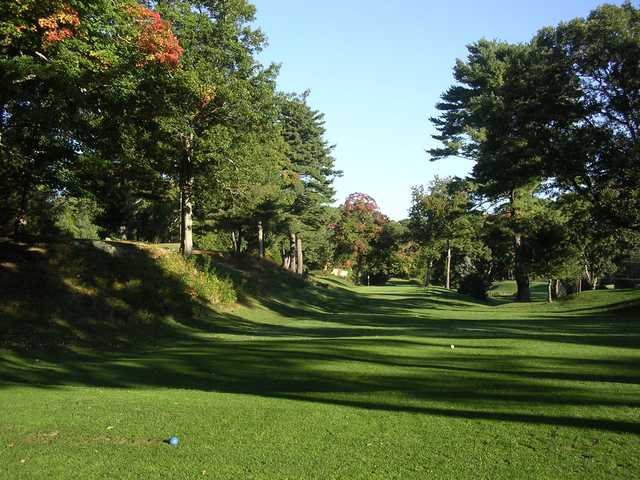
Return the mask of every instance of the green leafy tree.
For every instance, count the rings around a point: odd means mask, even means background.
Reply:
[[[261,32],[250,27],[255,15],[255,8],[246,1],[207,1],[195,3],[186,1],[167,1],[157,3],[157,10],[174,25],[174,31],[185,51],[178,65],[169,64],[161,73],[153,62],[143,68],[149,75],[143,75],[140,85],[146,92],[141,111],[153,112],[153,124],[157,133],[155,139],[170,160],[160,166],[178,179],[181,196],[181,252],[188,257],[192,249],[193,194],[195,181],[204,182],[211,188],[225,188],[220,182],[233,177],[227,172],[251,168],[246,156],[247,136],[272,122],[276,112],[273,100],[273,81],[275,69],[263,69],[254,56],[264,45],[265,39]]]
[[[430,254],[425,279],[425,285],[429,284],[429,279],[434,260],[442,255],[438,252],[444,252],[445,262],[445,288],[451,289],[452,253],[454,249],[467,254],[471,255],[479,239],[477,225],[478,216],[469,211],[471,207],[469,185],[457,179],[449,178],[440,179],[436,177],[426,190],[423,186],[414,187],[412,191],[412,204],[410,212],[410,228],[414,239],[424,246],[424,252]]]
[[[538,54],[538,71],[549,72],[546,78],[531,91],[554,88],[557,93],[545,102],[537,101],[530,106],[538,112],[534,127],[530,129],[543,159],[546,173],[561,188],[577,193],[591,204],[599,222],[614,230],[620,228],[636,230],[640,227],[640,168],[638,142],[640,131],[640,23],[640,10],[629,1],[619,5],[603,5],[591,12],[587,18],[578,18],[551,28],[542,29],[531,43]],[[532,78],[526,82],[531,86],[538,79]]]
[[[575,244],[572,240],[566,219],[553,203],[548,202],[540,210],[534,222],[535,228],[528,238],[529,247],[531,252],[530,256],[531,262],[530,271],[537,276],[547,279],[548,289],[548,302],[552,302],[554,298],[558,296],[560,279],[574,276],[581,269],[577,250]]]
[[[484,40],[471,44],[467,61],[458,61],[454,69],[456,83],[442,97],[443,101],[437,105],[440,115],[432,120],[439,131],[435,138],[443,143],[441,147],[430,150],[432,160],[459,155],[475,160],[473,175],[480,185],[482,194],[494,200],[506,199],[511,205],[515,268],[519,299],[528,300],[527,240],[528,232],[520,227],[529,224],[522,206],[532,202],[526,197],[536,183],[551,182],[561,190],[573,191],[588,199],[601,223],[607,224],[612,231],[619,227],[633,229],[638,226],[638,150],[637,143],[639,123],[638,53],[640,48],[638,8],[627,2],[621,6],[605,5],[595,10],[585,19],[579,19],[540,31],[529,44],[513,45],[502,42]]]
[[[56,199],[52,207],[55,220],[54,226],[62,236],[67,236],[72,238],[87,239],[98,239],[101,228],[94,223],[101,211],[96,202],[86,197],[67,197]]]
[[[579,258],[578,267],[572,278],[577,279],[578,291],[582,288],[583,279],[593,289],[598,287],[600,281],[605,274],[613,274],[617,271],[619,260],[625,256],[626,252],[631,251],[633,247],[633,235],[629,235],[626,229],[620,228],[612,229],[610,224],[599,222],[599,213],[587,198],[575,193],[568,193],[561,196],[558,200],[558,206],[567,220],[568,234]]]
[[[90,129],[87,120],[89,89],[100,79],[104,83],[106,73],[117,60],[119,53],[117,42],[113,41],[116,28],[110,24],[121,25],[126,20],[123,9],[124,2],[100,1],[91,2],[47,0],[8,0],[0,5],[0,81],[3,86],[0,92],[0,198],[14,213],[16,233],[26,223],[30,195],[43,188],[60,191],[66,187],[73,175],[73,168],[83,151],[82,134]]]
[[[529,274],[526,270],[526,249],[522,231],[517,226],[521,210],[518,206],[518,197],[522,196],[521,190],[538,174],[537,160],[514,122],[519,116],[521,105],[518,101],[517,71],[527,63],[527,46],[483,40],[468,46],[469,54],[466,62],[458,60],[454,68],[454,74],[457,84],[449,88],[442,96],[442,101],[435,107],[442,112],[440,116],[431,119],[439,132],[434,138],[442,142],[443,146],[429,151],[432,160],[455,156],[462,156],[474,160],[473,176],[480,186],[481,192],[491,199],[507,199],[511,205],[511,217],[514,221],[514,247],[519,300],[530,300]]]

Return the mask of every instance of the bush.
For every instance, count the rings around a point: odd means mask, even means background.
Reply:
[[[69,238],[97,240],[102,229],[93,223],[101,211],[96,202],[92,199],[80,197],[62,197],[54,201],[53,211],[54,219],[54,226],[59,236]]]
[[[486,300],[488,296],[488,292],[492,284],[491,278],[485,274],[476,272],[472,272],[462,277],[459,284],[458,293],[465,294],[481,300]]]
[[[626,278],[618,278],[614,280],[615,289],[622,289],[637,288],[639,283],[637,280]]]
[[[163,267],[177,276],[185,286],[188,293],[193,296],[214,304],[229,304],[234,303],[237,299],[236,291],[231,280],[219,276],[211,267],[209,258],[205,261],[198,262],[197,257],[192,257],[188,260],[186,260],[176,253],[167,253],[160,258],[160,262]]]
[[[230,233],[223,231],[211,231],[204,233],[196,233],[194,236],[194,244],[196,248],[204,250],[222,252],[230,252],[233,250],[233,246]]]

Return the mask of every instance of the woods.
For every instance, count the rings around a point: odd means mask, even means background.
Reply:
[[[603,270],[593,264],[592,248],[599,250],[599,257],[609,274],[615,271],[615,259],[637,246],[640,166],[638,155],[639,99],[640,11],[628,2],[621,6],[605,5],[595,10],[586,18],[542,29],[530,42],[521,44],[482,40],[469,46],[467,59],[457,61],[453,70],[456,83],[446,91],[437,107],[441,114],[431,120],[439,133],[433,137],[443,146],[428,150],[432,161],[458,156],[472,160],[474,165],[471,177],[479,203],[488,202],[487,219],[500,221],[512,240],[513,275],[517,283],[517,299],[530,301],[529,280],[534,275],[548,279],[549,284],[563,277],[569,284],[571,275],[596,289]],[[588,225],[577,218],[589,218]],[[590,268],[601,272],[592,276]]]
[[[436,178],[427,186],[414,186],[408,218],[399,222],[388,219],[370,195],[354,193],[336,208],[333,181],[340,176],[325,129],[323,114],[309,105],[309,92],[288,93],[277,90],[278,65],[263,65],[258,59],[267,37],[255,24],[255,9],[248,1],[58,1],[9,0],[0,12],[2,92],[1,97],[0,165],[3,233],[22,238],[114,238],[153,242],[179,242],[181,254],[190,257],[194,248],[268,257],[299,276],[309,269],[347,268],[357,283],[383,282],[392,275],[417,276],[428,286],[438,271],[446,289],[474,284],[482,293],[493,280],[511,278],[517,282],[517,300],[529,302],[531,278],[549,281],[549,301],[560,292],[596,288],[638,249],[640,167],[638,162],[640,13],[631,3],[596,8],[588,17],[541,29],[527,44],[480,40],[468,46],[468,56],[453,67],[455,83],[443,93],[432,122],[440,146],[427,150],[431,161],[465,157],[475,165],[469,178]]]
[[[255,8],[245,1],[199,2],[175,1],[140,3],[131,1],[73,2],[16,0],[4,3],[1,14],[2,50],[2,83],[11,87],[2,93],[2,173],[3,229],[15,235],[96,237],[101,236],[157,242],[179,241],[182,254],[189,257],[195,246],[208,249],[223,233],[231,235],[237,255],[249,249],[279,253],[279,245],[293,239],[282,260],[295,272],[303,273],[303,237],[314,249],[314,230],[323,224],[324,212],[333,199],[332,180],[338,174],[324,132],[322,114],[308,107],[305,94],[286,94],[275,91],[276,65],[262,66],[256,57],[265,44],[264,34],[252,26]],[[61,206],[67,218],[77,214],[78,201],[96,206],[88,214],[86,229],[66,229],[51,215],[53,203]]]

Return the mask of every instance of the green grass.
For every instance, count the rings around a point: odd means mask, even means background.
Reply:
[[[588,292],[555,304],[487,304],[436,288],[426,291],[405,282],[385,287],[351,287],[331,277],[318,277],[305,284],[261,262],[203,261],[203,267],[243,284],[236,308],[213,306],[190,289],[189,279],[173,274],[154,258],[102,259],[100,264],[81,262],[86,256],[75,251],[76,284],[64,288],[68,269],[47,252],[42,259],[19,256],[14,249],[0,257],[3,295],[0,299],[0,316],[13,326],[0,352],[0,478],[350,478],[510,478],[639,478],[640,470],[640,292],[631,290]],[[51,284],[27,286],[26,281],[46,274]],[[180,436],[181,444],[175,448],[161,442],[173,434]],[[113,341],[91,336],[116,337],[119,330],[129,337]],[[61,322],[68,324],[65,335],[55,333]],[[121,300],[109,315],[110,298]],[[146,290],[137,280],[156,282]],[[146,316],[135,315],[145,303]],[[93,283],[96,291],[82,291]]]
[[[494,298],[511,298],[515,296],[517,289],[516,282],[511,280],[496,281],[488,293],[489,297]],[[534,281],[530,281],[531,295],[533,301],[543,300],[546,301],[548,293],[548,287],[546,282]]]

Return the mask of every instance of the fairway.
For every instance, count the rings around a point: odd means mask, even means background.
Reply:
[[[434,287],[427,291],[405,282],[383,287],[350,287],[323,276],[314,285],[286,298],[267,297],[223,314],[205,310],[191,326],[180,325],[175,337],[126,351],[76,351],[62,356],[0,350],[0,478],[320,478],[493,478],[638,478],[640,474],[640,333],[637,290],[583,292],[580,302],[515,304],[502,300],[487,305]],[[181,440],[177,447],[162,442],[173,434]]]
[[[559,480],[640,479],[640,6],[633,1],[501,2],[394,2],[374,0],[361,9],[346,2],[276,2],[264,0],[2,0],[0,8],[0,480],[241,479],[337,480],[414,479]]]

